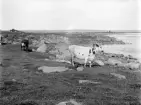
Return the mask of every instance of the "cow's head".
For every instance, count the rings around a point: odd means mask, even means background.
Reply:
[[[92,47],[93,52],[96,52],[94,53],[99,52],[104,52],[101,45],[97,44],[93,44],[93,49]]]

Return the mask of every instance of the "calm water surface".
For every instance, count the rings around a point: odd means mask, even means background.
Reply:
[[[119,40],[121,40],[127,43],[128,44],[122,45],[112,45],[104,46],[104,48],[106,52],[119,53],[126,55],[131,55],[138,59],[139,59],[140,63],[141,61],[141,33],[128,33],[124,34],[119,34],[109,35],[107,36],[114,37]]]

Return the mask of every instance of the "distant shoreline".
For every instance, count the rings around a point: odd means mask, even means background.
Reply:
[[[141,30],[87,30],[83,29],[85,30],[81,29],[83,30],[79,29],[81,30],[77,29],[79,30],[75,29],[73,30],[19,30],[17,31],[28,32],[44,32],[42,33],[47,32],[90,32],[103,33],[141,33]],[[10,31],[8,30],[0,30],[1,31]]]
[[[141,38],[141,35],[129,35],[129,34],[124,36],[116,35],[111,36],[113,35],[107,35],[107,36],[116,38],[116,40],[120,40],[126,43],[124,44],[126,45],[116,45],[118,44],[112,45],[105,45],[103,46],[106,52],[109,53],[122,54],[126,56],[131,55],[135,58],[137,58],[140,63],[141,61],[141,50],[140,46],[136,46],[141,44],[139,43]],[[110,49],[112,50],[109,50]]]

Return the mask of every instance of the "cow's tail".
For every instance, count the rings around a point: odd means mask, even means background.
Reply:
[[[68,50],[70,54],[71,60],[70,58],[71,62],[71,63],[74,67],[73,56],[73,47],[74,46],[70,45],[68,46]]]
[[[71,45],[68,45],[67,50],[70,51],[71,49]]]

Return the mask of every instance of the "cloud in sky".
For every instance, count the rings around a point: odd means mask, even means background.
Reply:
[[[2,14],[1,19],[2,24],[0,28],[5,29],[9,29],[13,28],[20,29],[73,29],[99,29],[103,30],[107,29],[125,29],[134,30],[141,29],[139,25],[139,8],[138,1],[134,0],[1,0],[2,7],[1,10]]]

